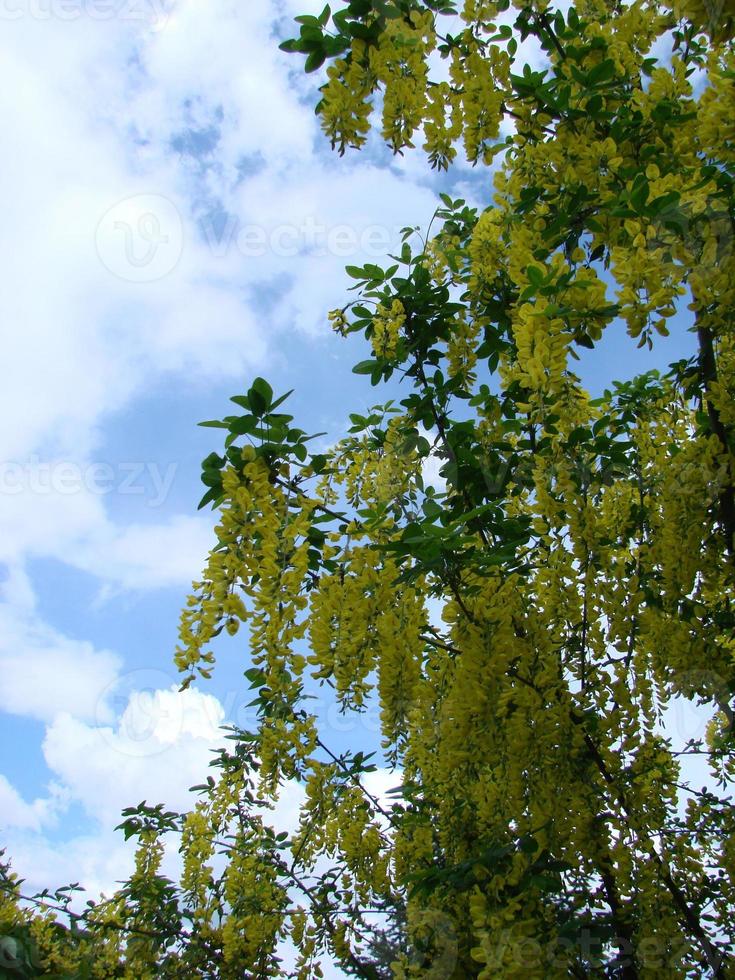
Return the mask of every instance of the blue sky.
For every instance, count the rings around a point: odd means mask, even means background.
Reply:
[[[211,543],[212,513],[198,513],[200,460],[217,445],[218,433],[195,424],[226,413],[229,398],[262,373],[278,391],[295,388],[290,407],[303,428],[340,438],[349,411],[361,411],[380,396],[349,369],[362,352],[330,334],[325,314],[345,300],[344,264],[381,259],[405,224],[427,225],[442,188],[481,203],[490,175],[460,165],[444,179],[431,175],[421,153],[394,159],[373,143],[363,154],[338,158],[321,137],[313,112],[315,79],[302,76],[299,62],[276,50],[293,16],[322,6],[306,0],[121,0],[75,4],[69,0],[5,0],[2,6],[2,105],[7,150],[3,160],[1,253],[6,283],[0,298],[5,370],[0,401],[0,838],[30,888],[81,880],[92,891],[109,888],[130,871],[132,851],[113,830],[121,808],[145,798],[183,809],[189,786],[200,781],[222,722],[243,720],[245,651],[236,639],[224,644],[212,684],[179,696],[172,659],[179,609]],[[634,344],[612,327],[601,355],[581,361],[593,390],[630,371]],[[640,369],[679,358],[691,346],[683,321],[670,339],[636,361]],[[369,722],[347,732],[329,715],[333,745],[375,742]],[[290,788],[278,818],[293,823],[299,791]],[[390,774],[377,773],[376,789],[396,782]]]

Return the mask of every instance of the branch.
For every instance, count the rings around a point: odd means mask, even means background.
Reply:
[[[377,799],[366,789],[357,776],[348,769],[343,759],[337,756],[317,736],[316,743],[350,778],[363,794],[372,804],[377,811],[394,827],[396,826],[394,819],[381,805]]]
[[[718,411],[711,398],[711,385],[717,381],[717,367],[712,332],[707,328],[698,324],[697,333],[700,348],[699,355],[700,376],[705,395],[705,401],[712,431],[717,437],[728,460],[728,476],[727,481],[720,494],[719,506],[722,529],[726,539],[726,547],[731,559],[735,562],[735,490],[733,476],[733,464],[727,429],[722,420]]]
[[[682,890],[674,880],[655,848],[649,843],[648,852],[651,859],[656,865],[661,879],[670,893],[677,908],[690,933],[697,939],[715,978],[724,978],[726,974],[727,957],[714,946],[702,927],[699,918],[689,904]],[[634,824],[626,793],[618,784],[608,768],[597,747],[589,734],[584,731],[583,738],[589,754],[605,782],[615,794],[628,824],[639,839],[643,839],[645,835],[639,833]],[[574,724],[583,725],[583,719],[571,708],[571,718]]]

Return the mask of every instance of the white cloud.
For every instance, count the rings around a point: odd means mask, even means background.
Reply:
[[[110,831],[119,820],[121,809],[145,799],[150,803],[164,802],[171,809],[185,809],[190,804],[189,787],[203,781],[211,756],[211,749],[224,742],[219,727],[224,722],[224,711],[215,697],[192,690],[182,692],[172,689],[134,692],[122,716],[113,725],[97,727],[66,714],[58,716],[47,730],[43,745],[44,756],[49,767],[73,799],[81,803],[88,815]]]
[[[102,580],[125,589],[140,590],[166,586],[188,586],[199,574],[214,541],[211,520],[198,517],[176,516],[165,523],[146,525],[130,525],[121,529],[107,524],[96,538],[88,539],[68,560],[76,566],[94,574]]]
[[[278,53],[270,30],[275,8],[264,4],[254,11],[224,0],[217,15],[208,5],[182,0],[163,31],[145,33],[144,24],[128,22],[48,21],[32,30],[26,21],[9,25],[21,43],[4,65],[8,136],[15,146],[9,178],[0,190],[14,235],[0,245],[0,258],[14,287],[0,298],[2,319],[19,327],[8,334],[5,356],[15,365],[0,393],[0,462],[33,474],[45,468],[58,475],[69,464],[84,475],[94,469],[95,450],[106,415],[127,405],[144,383],[178,371],[194,378],[235,376],[267,359],[268,327],[326,329],[326,311],[339,303],[344,263],[374,260],[396,242],[396,230],[412,218],[430,218],[434,196],[385,170],[365,165],[322,172],[312,150],[314,120],[288,86],[288,59]],[[29,486],[9,491],[3,483],[0,522],[0,560],[19,563],[30,557],[51,557],[94,574],[111,589],[186,585],[196,576],[211,542],[207,518],[162,515],[157,524],[116,527],[106,514],[106,497],[80,485],[77,492]],[[300,235],[309,222],[322,228],[328,254],[282,254],[270,238],[265,254],[252,258],[233,242],[219,250],[206,241],[194,219],[196,195],[211,187],[230,210],[238,229],[255,224],[269,232],[284,226]],[[184,127],[211,125],[219,132],[211,151],[213,173],[203,185],[171,151],[168,140]],[[162,236],[178,257],[173,270],[152,282],[128,281],[151,267],[125,266],[129,252],[121,236],[131,234],[130,250],[136,261]],[[248,302],[264,282],[287,277],[270,315],[255,314]],[[59,53],[51,39],[67,39],[79,58],[58,88]],[[266,159],[266,170],[239,183],[234,179],[241,158],[255,153]],[[110,36],[118,36],[128,57],[111,53]],[[344,231],[354,235],[354,246],[332,247]],[[101,87],[94,100],[87,91],[90,77]],[[104,235],[95,234],[102,217]]]
[[[77,906],[83,906],[87,898],[96,898],[103,893],[109,895],[133,870],[133,846],[125,844],[121,835],[112,835],[106,827],[104,833],[91,833],[69,838],[61,843],[42,834],[13,830],[4,834],[4,843],[14,871],[24,880],[23,890],[25,894],[32,894],[45,888],[57,888],[76,882],[81,883],[85,890],[77,901]]]
[[[363,265],[365,261],[390,265],[388,254],[400,248],[400,230],[407,225],[428,226],[437,203],[433,191],[416,185],[390,170],[359,162],[350,166],[331,162],[318,169],[297,164],[282,174],[266,170],[240,185],[227,203],[239,221],[238,227],[261,229],[268,246],[252,259],[244,273],[253,278],[285,276],[291,280],[273,314],[275,322],[310,331],[327,331],[327,312],[355,296],[347,291],[352,282],[344,274],[344,265]]]
[[[0,709],[10,713],[47,721],[52,720],[60,712],[71,712],[78,717],[88,719],[109,714],[101,698],[102,694],[116,679],[122,664],[118,656],[109,651],[95,649],[90,643],[69,638],[42,622],[39,618],[28,582],[20,571],[14,570],[0,592]]]
[[[55,556],[71,557],[81,539],[90,535],[94,537],[107,524],[101,495],[88,492],[82,483],[74,492],[60,492],[51,485],[52,473],[63,474],[68,461],[62,460],[39,465],[33,458],[7,462],[2,469],[4,487],[8,488],[0,498],[0,560],[8,564],[17,564],[27,557]]]
[[[110,683],[121,666],[121,660],[111,653],[95,650],[89,643],[67,639],[46,626],[34,626],[32,622],[18,623],[0,609],[0,630],[4,631],[0,645],[0,662],[3,679],[0,708],[7,712],[43,720],[54,717],[59,710],[70,710],[80,717],[94,717],[97,712],[100,694]]]
[[[194,690],[180,692],[174,688],[131,691],[122,715],[108,725],[97,726],[66,713],[57,715],[47,727],[43,745],[44,756],[53,777],[48,796],[26,803],[5,777],[0,776],[0,823],[15,870],[28,880],[29,889],[80,881],[91,895],[109,891],[132,870],[133,845],[125,843],[121,834],[112,831],[121,820],[121,810],[145,799],[150,804],[164,803],[170,809],[184,811],[194,802],[188,788],[204,780],[213,749],[225,743],[219,727],[224,721],[224,709],[214,696]],[[47,832],[55,825],[57,813],[73,804],[83,809],[88,827],[81,835],[70,826],[66,834],[56,831],[53,842]],[[178,866],[175,845],[167,857],[167,873],[175,873]]]
[[[186,588],[198,575],[213,543],[212,515],[166,515],[165,502],[176,474],[175,463],[168,467],[138,464],[115,468],[103,463],[103,473],[96,464],[73,464],[69,460],[5,470],[5,481],[13,472],[19,491],[0,496],[0,562],[17,566],[29,557],[49,557],[97,576],[107,592],[120,588],[138,590],[175,586]],[[146,523],[116,524],[108,518],[104,508],[105,498],[93,484],[100,474],[109,480],[104,486],[118,493],[134,492],[161,519]],[[66,478],[67,490],[59,489]]]
[[[222,743],[225,709],[215,697],[193,689],[181,693],[173,687],[132,691],[120,717],[111,725],[97,727],[65,714],[57,717],[47,728],[43,747],[46,761],[54,777],[48,798],[25,802],[5,778],[0,775],[0,810],[4,817],[2,828],[15,871],[23,878],[26,893],[79,881],[85,890],[74,898],[73,907],[80,908],[86,899],[110,894],[133,870],[134,844],[111,832],[121,819],[121,809],[144,799],[150,804],[162,802],[167,808],[182,811],[193,805],[189,787],[202,781],[213,749]],[[304,800],[304,788],[292,781],[284,785],[274,811],[265,811],[262,817],[278,831],[294,832],[298,826],[299,809]],[[72,804],[81,805],[91,824],[85,832],[49,838],[48,830],[55,825],[57,812]],[[386,808],[392,802],[386,791],[400,781],[400,774],[381,769],[365,776],[365,786]],[[168,839],[162,871],[176,881],[182,866],[176,837]],[[331,962],[324,962],[325,977],[343,976]],[[294,956],[292,946],[286,942],[281,951],[288,961]]]
[[[187,0],[176,4],[164,30],[150,38],[143,51],[143,63],[151,92],[156,93],[157,99],[147,99],[146,111],[135,105],[136,114],[148,123],[151,131],[159,133],[162,123],[173,132],[181,125],[181,105],[185,100],[194,123],[206,129],[216,118],[222,132],[219,159],[225,176],[233,176],[242,157],[257,153],[277,164],[284,156],[309,155],[315,129],[314,116],[299,105],[289,81],[288,70],[298,66],[278,49],[273,29],[277,8],[273,3],[261,3],[245,7],[236,0],[218,0],[216,12],[211,5],[197,0]]]
[[[345,227],[359,234],[375,226],[391,232],[410,219],[429,219],[434,197],[394,174],[365,164],[339,168],[314,153],[317,124],[300,97],[314,81],[304,79],[301,63],[278,52],[272,24],[285,10],[275,2],[246,7],[234,0],[178,0],[162,28],[154,31],[161,5],[123,5],[117,18],[62,18],[52,2],[46,18],[26,14],[8,22],[0,43],[0,102],[12,146],[0,195],[7,230],[0,244],[0,259],[11,287],[0,296],[0,317],[10,325],[3,355],[13,365],[0,392],[0,464],[14,466],[68,464],[87,470],[95,459],[106,418],[175,373],[197,380],[241,376],[274,356],[283,329],[326,329],[326,312],[339,302],[344,263],[370,260],[363,239],[338,255],[333,247],[325,256],[280,254],[272,242],[258,258],[232,243],[222,250],[208,242],[197,219],[220,201],[239,229],[254,224],[269,230],[314,220],[328,232]],[[21,562],[29,557],[56,557],[122,587],[167,585],[191,579],[193,552],[204,544],[203,522],[164,516],[154,528],[112,526],[103,496],[92,493],[7,492],[1,487],[0,561]],[[204,131],[208,149],[195,157],[177,145],[176,136]],[[280,283],[269,312],[262,309],[263,284]],[[260,159],[262,172],[243,178],[242,160]]]
[[[53,778],[48,797],[25,802],[4,776],[0,775],[0,824],[16,871],[28,880],[29,889],[80,881],[90,895],[109,894],[117,882],[132,870],[133,843],[125,844],[121,833],[113,834],[113,828],[121,822],[121,810],[143,800],[182,812],[195,802],[189,787],[205,781],[213,750],[225,744],[220,726],[226,722],[224,706],[213,696],[194,689],[181,692],[174,688],[131,691],[122,715],[110,725],[96,726],[64,713],[47,726],[42,750]],[[298,823],[298,811],[304,796],[303,788],[291,782],[284,787],[275,810],[264,813],[264,818],[279,830],[294,831]],[[49,840],[48,829],[56,825],[56,813],[73,804],[82,808],[90,825],[83,834],[67,833],[62,846]],[[167,850],[164,872],[175,877],[180,867],[174,838]]]
[[[260,360],[265,350],[263,325],[254,318],[240,287],[237,256],[229,263],[214,258],[200,239],[194,215],[207,188],[171,147],[172,137],[193,127],[214,126],[219,133],[212,156],[218,187],[236,181],[241,158],[258,153],[276,161],[308,157],[315,124],[289,87],[286,66],[270,31],[276,8],[267,2],[248,9],[230,0],[213,5],[180,0],[163,31],[129,15],[101,21],[84,15],[69,21],[53,14],[41,20],[31,10],[3,26],[0,100],[9,146],[0,196],[5,220],[0,256],[10,287],[0,298],[0,314],[9,325],[4,355],[14,366],[0,392],[0,458],[15,458],[36,448],[54,446],[79,454],[95,443],[96,428],[105,413],[122,407],[152,376],[173,370],[228,375]],[[173,272],[156,282],[130,282],[124,267],[113,276],[96,253],[96,226],[113,205],[139,195],[156,195],[163,201],[160,228],[130,224],[128,232],[139,236],[137,257],[158,231],[167,236],[179,221],[184,251]],[[127,229],[120,225],[118,240],[122,248]]]
[[[58,810],[63,808],[65,804],[64,795],[59,788],[52,785],[50,797],[37,799],[30,803],[26,802],[5,777],[0,772],[0,830],[5,832],[9,829],[17,829],[36,831],[40,830],[42,826],[54,822]]]

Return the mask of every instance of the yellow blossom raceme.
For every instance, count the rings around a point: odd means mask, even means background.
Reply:
[[[501,210],[493,208],[483,212],[475,227],[469,249],[469,253],[472,264],[473,287],[479,294],[484,289],[493,285],[501,274],[504,264],[503,259],[505,248],[503,241],[503,226],[504,220]]]
[[[712,405],[716,410],[723,425],[731,429],[735,428],[735,335],[725,335],[718,339],[717,378],[710,383],[709,390]]]
[[[468,24],[476,24],[483,28],[495,21],[498,13],[498,6],[495,0],[464,0],[461,16],[463,21]]]
[[[262,489],[264,465],[261,460],[252,459],[246,464],[244,473],[241,477],[232,466],[226,467],[223,473],[223,487],[225,502],[221,509],[221,522],[215,530],[221,547],[211,552],[202,582],[194,584],[195,591],[182,614],[180,628],[180,644],[176,653],[176,663],[181,671],[206,671],[215,659],[207,648],[225,618],[228,624],[246,620],[249,614],[238,589],[247,593],[249,582],[257,571],[257,559],[245,544],[252,538],[254,517],[259,513],[259,503],[252,491],[256,486]],[[261,515],[271,523],[279,518],[273,508],[269,506]],[[198,667],[202,661],[209,666],[203,668]]]
[[[323,130],[334,146],[339,146],[342,153],[347,146],[358,147],[364,145],[370,126],[369,119],[372,109],[371,95],[374,87],[374,80],[369,69],[364,63],[365,46],[361,40],[354,40],[349,58],[337,59],[327,70],[328,81],[322,89],[321,117]]]
[[[342,333],[347,324],[345,309],[337,309],[332,311],[328,314],[328,318],[335,332]]]
[[[187,816],[181,840],[181,850],[184,859],[181,880],[181,887],[190,894],[194,921],[200,925],[207,924],[211,916],[211,884],[214,870],[209,862],[214,852],[214,837],[211,819],[207,807],[200,803]]]
[[[309,633],[312,652],[308,662],[319,670],[316,676],[333,678],[338,698],[348,704],[361,705],[372,686],[367,679],[374,668],[379,649],[376,622],[385,611],[383,594],[385,578],[379,562],[379,555],[373,548],[353,546],[344,559],[338,572],[320,579],[319,588],[312,592]]]
[[[493,157],[489,152],[492,142],[498,138],[502,111],[503,93],[496,83],[496,73],[506,74],[509,62],[505,53],[494,47],[489,57],[481,54],[469,30],[465,34],[469,52],[465,57],[455,50],[450,70],[451,81],[461,92],[461,102],[463,118],[463,137],[466,156],[472,164],[480,160],[488,163]]]
[[[395,152],[414,145],[411,141],[414,133],[423,122],[426,103],[426,80],[428,75],[427,56],[434,48],[436,41],[433,16],[430,11],[413,10],[407,19],[397,18],[388,20],[377,44],[369,49],[369,62],[371,71],[383,86],[383,137]]]
[[[708,3],[703,0],[677,0],[674,8],[678,16],[687,18],[702,31],[710,35],[713,41],[720,42],[732,39],[735,35],[735,5],[732,0],[725,0],[716,6]]]
[[[558,318],[549,319],[542,308],[535,304],[527,303],[516,309],[513,328],[517,351],[516,369],[518,377],[525,386],[533,390],[556,390],[561,385],[566,366],[569,338],[564,329],[563,321]]]
[[[407,444],[404,429],[406,420],[401,416],[394,416],[387,424],[381,455],[375,466],[372,481],[363,485],[363,499],[380,504],[386,504],[400,497],[415,483],[420,463],[411,441]]]
[[[428,153],[431,164],[441,169],[447,169],[458,153],[454,144],[462,136],[462,109],[460,100],[452,97],[451,88],[447,82],[442,82],[429,88],[427,93],[428,101],[425,113],[424,129],[426,138],[423,149]]]
[[[470,386],[476,378],[475,368],[477,361],[477,340],[482,324],[476,319],[469,319],[465,316],[460,316],[451,326],[451,332],[447,350],[448,362],[448,370],[451,377],[461,375]]]
[[[223,962],[221,972],[222,980],[235,980],[245,975],[275,976],[278,962],[275,957],[276,946],[285,926],[285,911],[288,901],[287,891],[279,882],[276,868],[268,859],[255,819],[253,828],[234,837],[234,844],[224,878],[224,896],[230,910],[222,927],[223,949]]]
[[[389,308],[380,304],[372,321],[373,331],[371,340],[374,352],[377,356],[389,359],[395,356],[400,337],[401,330],[406,319],[404,307],[400,300],[395,299]]]

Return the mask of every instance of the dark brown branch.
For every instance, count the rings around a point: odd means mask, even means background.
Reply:
[[[337,756],[317,736],[316,743],[335,763],[339,767],[347,774],[353,783],[371,803],[378,812],[393,826],[395,826],[395,822],[390,814],[383,808],[378,800],[366,789],[357,776],[352,773],[348,768],[344,760]]]
[[[671,895],[677,910],[691,935],[697,939],[715,978],[724,978],[727,961],[725,955],[718,951],[704,930],[697,915],[691,907],[683,891],[674,880],[655,848],[652,844],[647,850],[650,858],[656,864],[660,878]],[[617,798],[629,827],[642,840],[644,835],[639,834],[634,824],[626,793],[613,776],[590,735],[584,731],[583,739],[588,752],[605,782]],[[583,718],[572,709],[571,716],[573,722],[578,725],[583,725]]]
[[[707,328],[698,324],[697,331],[699,346],[699,367],[705,402],[711,428],[718,439],[728,460],[728,472],[726,482],[720,493],[719,508],[720,523],[726,540],[726,547],[731,559],[735,560],[735,492],[732,455],[727,429],[722,420],[719,412],[711,398],[711,387],[717,380],[717,367],[712,332]]]
[[[595,822],[604,834],[597,842],[597,853],[595,862],[601,877],[615,932],[614,940],[617,946],[618,953],[610,968],[611,975],[620,976],[622,980],[638,980],[639,975],[634,959],[634,931],[623,906],[614,873],[613,863],[609,847],[609,839],[604,814],[597,817]]]

